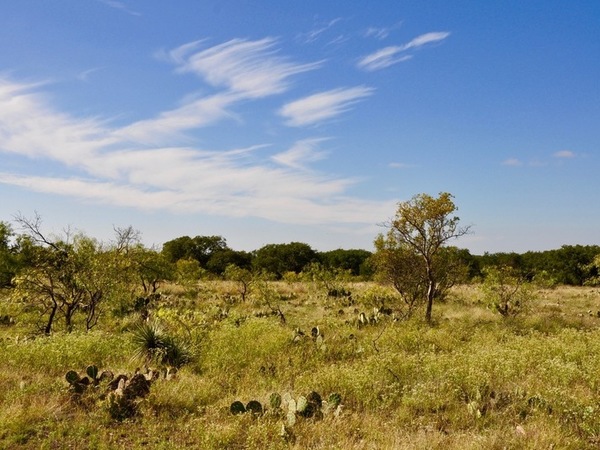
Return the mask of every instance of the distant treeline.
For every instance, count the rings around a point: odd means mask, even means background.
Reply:
[[[250,252],[234,250],[228,247],[224,238],[220,236],[197,236],[192,238],[188,236],[184,236],[169,241],[163,244],[162,251],[168,261],[175,263],[182,259],[192,259],[198,261],[201,267],[214,274],[220,275],[224,273],[227,266],[232,264],[244,269],[268,272],[279,278],[289,272],[300,273],[304,268],[313,263],[319,263],[328,268],[345,270],[356,276],[371,277],[372,271],[367,263],[372,253],[366,250],[358,249],[345,250],[341,249],[324,252],[319,252],[306,243],[296,242],[281,244],[269,244]]]
[[[525,278],[531,281],[544,276],[558,284],[581,286],[589,280],[598,278],[598,268],[594,261],[595,257],[600,254],[600,246],[594,245],[564,245],[559,249],[535,252],[531,251],[522,254],[514,253],[486,253],[481,256],[474,256],[475,266],[479,271],[488,266],[508,266],[518,270]]]
[[[252,271],[269,273],[278,279],[289,273],[300,273],[310,264],[319,263],[322,267],[336,271],[342,270],[367,281],[373,277],[375,270],[372,263],[373,252],[361,249],[340,249],[322,252],[316,250],[306,243],[294,242],[279,244],[269,244],[250,252],[231,249],[228,245],[225,238],[221,236],[182,236],[164,243],[161,249],[146,249],[148,253],[153,253],[170,263],[176,263],[183,260],[197,261],[199,267],[209,275],[222,276],[228,266],[232,265]],[[600,254],[600,246],[565,245],[559,249],[539,252],[513,253],[486,253],[482,255],[472,255],[467,249],[456,249],[460,259],[468,269],[468,281],[476,281],[484,276],[486,267],[508,266],[516,270],[526,279],[532,281],[543,281],[550,284],[583,285],[590,280],[598,280],[598,264],[594,264],[594,258]],[[14,275],[27,263],[24,252],[29,251],[32,242],[14,233],[11,227],[5,222],[0,222],[0,286],[9,286]]]
[[[323,252],[319,252],[306,243],[294,242],[283,244],[269,244],[251,252],[233,250],[227,246],[225,238],[219,236],[183,236],[164,243],[162,252],[170,262],[174,263],[181,259],[194,259],[209,272],[219,275],[224,273],[226,267],[231,264],[245,269],[269,272],[280,278],[287,272],[299,273],[310,263],[319,263],[328,268],[349,271],[352,275],[370,279],[375,272],[370,260],[373,253],[362,249],[340,249]],[[486,253],[482,255],[473,255],[466,249],[457,250],[461,259],[468,268],[468,281],[474,281],[482,277],[486,267],[495,267],[506,266],[515,269],[525,278],[530,281],[542,279],[551,284],[584,285],[588,279],[598,279],[598,268],[593,264],[595,256],[600,255],[600,246],[565,245],[558,249],[538,252],[514,253]]]

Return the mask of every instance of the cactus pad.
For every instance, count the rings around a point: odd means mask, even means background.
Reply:
[[[338,393],[333,393],[329,395],[328,400],[329,404],[332,405],[333,408],[337,408],[341,403],[342,399],[341,395]]]
[[[249,401],[245,408],[246,412],[250,412],[254,415],[262,415],[263,413],[263,408],[260,402],[259,402],[255,400],[250,400],[252,401]]]
[[[66,373],[65,378],[68,383],[72,385],[79,382],[80,380],[80,378],[77,372],[73,370],[71,370]]]
[[[243,403],[239,401],[234,401],[230,406],[230,410],[231,414],[236,415],[241,414],[246,412],[246,409]]]
[[[300,413],[304,412],[308,405],[308,401],[305,396],[301,396],[297,398],[296,411],[300,412]]]
[[[307,399],[309,403],[314,404],[317,408],[321,408],[322,406],[322,397],[317,392],[313,391],[312,392],[308,394]]]
[[[277,409],[281,407],[282,402],[282,398],[278,393],[274,392],[270,396],[269,402],[272,409]]]
[[[97,379],[99,370],[98,371],[98,367],[94,365],[87,366],[86,373],[90,379],[95,380]]]

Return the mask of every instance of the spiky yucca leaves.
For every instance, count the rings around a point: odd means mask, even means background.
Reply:
[[[134,356],[145,361],[146,363],[155,362],[159,364],[175,367],[180,367],[191,360],[191,351],[185,343],[166,333],[158,323],[154,322],[145,322],[138,325],[133,331],[133,339],[137,349]]]

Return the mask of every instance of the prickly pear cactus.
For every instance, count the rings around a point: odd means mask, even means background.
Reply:
[[[98,378],[98,371],[99,373],[98,367],[94,365],[87,366],[86,373],[91,380],[96,381]]]
[[[342,399],[341,395],[338,393],[331,393],[328,398],[328,402],[333,408],[337,408],[341,403]]]
[[[239,401],[234,401],[230,406],[230,410],[231,414],[235,415],[242,414],[246,412],[246,409],[243,403]]]
[[[271,394],[269,399],[269,403],[272,409],[278,409],[281,407],[282,401],[282,397],[277,393],[275,392]]]
[[[137,403],[132,399],[125,396],[119,388],[116,391],[110,392],[106,399],[105,405],[110,417],[114,420],[121,421],[133,417],[137,414]]]
[[[131,378],[127,383],[123,389],[123,395],[133,400],[137,398],[137,397],[142,398],[146,397],[150,392],[150,384],[142,374],[138,373]]]
[[[296,414],[295,412],[290,410],[287,414],[286,419],[287,424],[289,427],[293,427],[295,425],[296,421]]]
[[[255,400],[250,400],[252,401],[249,401],[245,408],[246,412],[249,412],[256,416],[259,416],[263,414],[263,408],[260,402],[259,402]]]
[[[312,391],[312,392],[308,394],[307,399],[308,402],[314,404],[317,408],[321,408],[322,406],[322,396],[315,391]]]
[[[308,405],[308,400],[303,396],[299,396],[296,403],[296,411],[300,413],[303,413],[307,407]]]
[[[84,393],[86,388],[90,381],[85,377],[81,378],[77,372],[73,370],[69,370],[65,375],[65,379],[70,384],[69,389],[72,393],[80,395]]]
[[[290,398],[287,403],[288,407],[288,412],[292,412],[295,414],[297,410],[297,405],[296,401],[292,398]]]
[[[315,340],[315,345],[317,349],[323,351],[326,349],[326,345],[324,343],[324,339],[323,335],[319,335]]]
[[[317,340],[316,339],[320,334],[320,330],[318,326],[316,326],[311,329],[311,336],[313,340]]]
[[[79,382],[80,378],[79,374],[75,371],[71,370],[66,373],[65,378],[67,382],[71,385],[72,385]]]
[[[110,382],[113,378],[114,380],[114,375],[112,371],[108,370],[104,370],[100,375],[98,379],[100,381],[98,382],[108,381]]]

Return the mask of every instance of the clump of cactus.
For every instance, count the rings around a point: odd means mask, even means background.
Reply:
[[[324,340],[324,336],[319,327],[317,325],[311,329],[310,336],[311,340],[314,342],[317,349],[323,350],[325,349]],[[296,328],[292,335],[292,342],[299,342],[303,340],[308,337],[307,336],[302,329]]]
[[[266,413],[279,417],[285,417],[284,425],[287,427],[293,427],[298,418],[320,420],[327,415],[333,415],[337,417],[341,412],[341,395],[338,393],[332,393],[325,401],[317,391],[313,391],[305,396],[301,395],[295,398],[289,393],[285,393],[282,397],[278,392],[273,392],[269,397],[269,410],[266,410],[260,402],[252,400],[245,405],[241,401],[237,400],[230,404],[229,410],[232,415],[237,415],[246,413],[250,413],[255,416],[261,416]]]
[[[326,347],[324,343],[324,336],[319,327],[317,326],[316,326],[311,329],[311,337],[314,342],[317,349],[321,350],[325,350]]]
[[[65,375],[65,379],[69,384],[69,388],[72,393],[80,395],[84,393],[89,386],[96,387],[103,381],[106,380],[110,381],[114,376],[111,371],[104,371],[99,374],[98,366],[91,365],[86,368],[85,376],[80,376],[76,371],[72,370],[68,371]]]
[[[120,378],[117,388],[110,392],[106,398],[106,407],[109,414],[113,419],[120,421],[137,415],[138,411],[138,407],[140,400],[146,397],[150,392],[151,381],[147,379],[144,374],[138,373],[128,379],[126,376]]]
[[[299,342],[304,339],[305,335],[305,334],[300,328],[296,328],[293,333],[292,336],[292,342]]]
[[[104,400],[104,404],[111,418],[120,421],[137,415],[139,402],[150,393],[150,387],[153,382],[161,377],[166,380],[172,379],[177,369],[165,368],[160,371],[147,368],[143,374],[139,369],[132,375],[120,374],[115,377],[112,371],[108,370],[100,372],[97,366],[91,365],[86,368],[85,375],[81,376],[75,370],[70,370],[64,376],[69,385],[69,390],[79,398],[87,390],[93,388],[95,393],[99,393],[99,399]],[[99,389],[104,385],[106,389]]]
[[[15,320],[12,316],[6,315],[0,315],[0,325],[8,326],[15,325],[16,321]]]
[[[359,313],[356,321],[359,328],[369,325],[374,325],[380,322],[382,318],[382,314],[380,308],[374,307],[372,313],[368,315],[364,312]]]
[[[272,410],[277,410],[281,409],[282,399],[282,398],[278,393],[274,392],[270,395],[269,402],[270,406]]]
[[[315,420],[321,420],[325,415],[332,414],[338,416],[341,411],[341,396],[337,393],[331,394],[326,401],[322,399],[321,395],[314,390],[305,396],[300,396],[294,399],[291,394],[287,393],[282,396],[280,405],[284,407],[282,409],[286,413],[286,425],[290,427],[294,426],[298,417],[307,419],[311,418]],[[276,394],[272,394],[272,399]]]
[[[259,416],[263,415],[264,411],[263,407],[261,403],[255,400],[251,400],[245,405],[240,401],[234,401],[230,406],[230,410],[231,414],[236,415],[247,413],[253,414],[251,415],[255,416]]]

